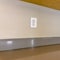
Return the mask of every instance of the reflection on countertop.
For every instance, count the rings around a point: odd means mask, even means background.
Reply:
[[[46,46],[33,48],[21,49],[16,50],[4,51],[0,51],[0,60],[60,60],[60,45],[52,45],[50,46]]]

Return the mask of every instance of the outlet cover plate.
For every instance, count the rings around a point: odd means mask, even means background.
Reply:
[[[37,18],[31,17],[30,26],[32,28],[37,28]]]

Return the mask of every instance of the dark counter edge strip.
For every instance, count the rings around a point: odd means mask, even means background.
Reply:
[[[11,50],[16,49],[27,48],[31,47],[29,48],[34,47],[43,46],[47,45],[60,44],[60,37],[41,37],[39,38],[19,38],[7,39],[0,39],[0,51]]]

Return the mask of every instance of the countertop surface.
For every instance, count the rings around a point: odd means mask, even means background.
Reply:
[[[53,45],[49,46],[46,46],[33,48],[23,49],[14,50],[6,51],[0,51],[0,60],[60,60],[60,45]]]

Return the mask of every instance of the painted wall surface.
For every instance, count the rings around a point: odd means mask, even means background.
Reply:
[[[35,5],[23,2],[22,2],[18,0],[0,0],[0,39],[4,39],[7,38],[5,39],[10,38],[25,38],[40,37],[60,37],[60,11],[54,10],[40,6]],[[38,20],[38,27],[35,29],[30,28],[30,18],[32,17],[36,17]]]

